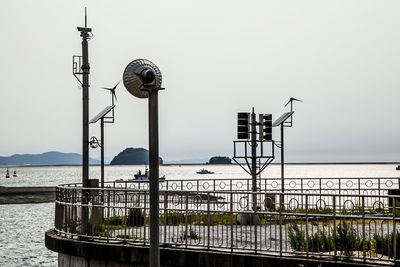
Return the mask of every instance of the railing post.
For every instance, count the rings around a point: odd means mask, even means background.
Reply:
[[[188,195],[190,194],[186,193],[186,197],[185,206],[186,204],[185,211],[185,230],[184,234],[185,242],[185,248],[187,248],[188,232]]]
[[[124,242],[126,242],[126,238],[127,226],[127,222],[129,217],[129,213],[127,209],[127,191],[125,188],[124,200],[125,214],[124,231]]]
[[[336,197],[335,195],[331,196],[333,197],[333,223],[334,221],[333,232],[335,236],[336,233]],[[335,242],[333,242],[334,250],[334,259],[336,260],[337,255],[337,251],[336,247]],[[339,197],[340,199],[340,195],[339,193]],[[339,182],[340,184],[340,179]]]
[[[110,204],[111,200],[110,202],[111,197],[110,195],[111,191],[109,190],[107,190],[108,194],[107,199],[107,217],[106,215],[107,221],[107,233],[109,233],[109,230],[110,226],[109,228],[110,218]],[[109,241],[109,235],[107,235],[107,244]]]
[[[168,203],[168,198],[167,191],[165,191],[164,194],[164,244],[168,243],[167,242],[166,238],[167,236],[167,219],[168,213],[167,215]]]
[[[210,249],[210,196],[208,191],[207,196],[207,249]]]
[[[279,232],[280,236],[280,247],[279,252],[280,250],[280,256],[282,256],[282,242],[283,244],[282,236],[283,238],[282,229],[282,213],[283,203],[279,203],[282,205],[280,205],[279,214],[279,223],[280,223],[279,227],[280,233]],[[283,194],[281,191],[280,196],[281,201],[284,197],[283,198]]]
[[[233,237],[233,195],[231,190],[230,195],[230,206],[231,222],[231,232],[230,230],[231,238],[231,245],[230,243],[231,248],[231,252],[233,252],[233,244],[234,246]]]
[[[306,242],[306,257],[309,257],[309,244],[308,246],[309,242],[309,236],[308,223],[309,219],[308,212],[308,195],[305,195],[305,199],[306,207],[305,205],[306,221],[306,228],[305,232]]]
[[[363,261],[366,262],[366,258],[365,243],[365,196],[362,196],[362,238],[363,254]]]
[[[255,251],[253,252],[257,253],[257,241],[258,243],[257,234],[257,226],[258,220],[256,220],[257,214],[257,207],[255,207],[253,211],[254,213],[253,218],[254,230],[255,234],[254,232],[255,246]],[[253,199],[257,199],[257,193],[253,192]]]
[[[361,195],[360,197],[361,193],[361,180],[362,179],[358,178],[358,188],[359,200],[359,204],[361,204]]]
[[[397,240],[396,222],[396,197],[392,197],[392,204],[393,222],[393,255],[395,263],[397,259],[397,245],[396,238]]]
[[[303,178],[300,179],[301,189],[301,194],[305,193],[303,191]],[[301,205],[304,209],[304,204],[303,199],[304,195],[301,199],[302,201],[301,200]],[[306,198],[307,200],[307,197]]]
[[[321,195],[322,193],[322,180],[323,179],[319,178],[319,187],[320,191],[319,189]]]
[[[339,193],[338,191],[339,195],[339,209],[341,209],[341,193],[342,195],[341,190],[341,178],[338,178],[339,182]]]
[[[146,245],[146,227],[147,229],[146,224],[146,210],[147,194],[150,192],[148,191],[143,191],[144,197],[144,205],[143,203],[144,209],[143,207],[144,213],[144,224],[145,222],[144,228],[144,232],[143,230],[144,234],[143,239],[144,245]],[[139,190],[139,197],[141,192]]]

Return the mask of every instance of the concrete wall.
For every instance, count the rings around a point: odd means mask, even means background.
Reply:
[[[295,256],[291,257],[283,257],[268,255],[232,253],[208,250],[201,250],[177,248],[172,248],[160,248],[160,255],[161,267],[244,267],[248,266],[253,267],[323,267],[346,266],[376,266],[376,264],[367,264],[360,262],[346,262],[318,259],[311,259],[299,258]],[[108,266],[123,267],[131,266],[136,267],[143,267],[149,265],[149,250],[147,246],[140,246],[128,245],[117,243],[101,243],[60,237],[51,230],[46,232],[45,237],[45,244],[48,249],[59,253],[58,267],[104,267]]]

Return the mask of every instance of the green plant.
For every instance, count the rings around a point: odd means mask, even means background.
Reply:
[[[130,226],[143,226],[145,223],[145,218],[143,214],[141,209],[137,208],[130,208],[129,211],[127,221],[127,225]]]
[[[335,233],[334,230],[332,236],[333,234],[334,242],[335,246],[338,251],[341,251],[341,254],[347,257],[349,257],[353,255],[353,251],[358,250],[360,246],[360,239],[357,235],[355,231],[351,226],[351,225],[347,223],[343,220],[337,227]]]
[[[332,236],[322,229],[322,231],[319,227],[317,231],[311,236],[310,237],[308,243],[308,251],[315,252],[327,252],[333,250],[334,246],[334,241]]]
[[[305,243],[305,232],[299,228],[299,227],[296,222],[292,222],[289,226],[288,239],[289,237],[289,243],[294,250],[297,251],[304,251]]]
[[[394,235],[392,231],[390,234],[386,234],[382,236],[375,233],[373,236],[372,249],[375,253],[380,254],[386,255],[390,257],[394,257],[394,250],[393,245]],[[396,258],[400,258],[400,234],[397,230],[396,235]]]
[[[114,226],[124,225],[124,218],[121,216],[112,216],[114,217],[110,217],[108,220],[107,219],[105,223]]]
[[[200,239],[200,238],[196,232],[190,227],[189,231],[189,235],[186,230],[184,232],[180,237],[181,240],[192,239],[196,240]]]

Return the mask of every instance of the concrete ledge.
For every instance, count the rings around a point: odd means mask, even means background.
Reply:
[[[204,250],[196,250],[168,248],[161,248],[160,253],[161,267],[183,267],[187,266],[194,267],[240,267],[244,266],[261,267],[283,267],[316,266],[320,267],[325,266],[329,267],[338,266],[376,266],[380,264],[366,264],[362,262],[354,262],[328,261],[321,259],[310,259],[295,257],[284,257],[249,254],[230,253]],[[59,266],[73,266],[74,263],[80,262],[79,266],[119,266],[123,267],[128,266],[138,266],[136,267],[148,266],[149,262],[149,247],[118,244],[112,244],[75,240],[61,237],[55,234],[54,230],[50,230],[45,233],[45,244],[48,249],[60,253],[62,260],[65,264],[59,262]],[[82,261],[87,263],[82,265]]]

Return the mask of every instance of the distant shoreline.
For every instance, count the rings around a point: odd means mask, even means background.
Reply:
[[[289,162],[284,165],[396,165],[400,165],[400,162],[303,162],[305,163],[297,162]],[[0,168],[5,168],[26,167],[76,167],[83,166],[80,164],[70,164],[66,165],[0,165]],[[208,166],[229,165],[235,165],[235,163],[229,164],[219,164],[197,163],[166,163],[159,166],[176,166],[180,165],[189,166]],[[143,166],[146,164],[126,165],[115,165],[105,164],[105,166]],[[90,166],[96,167],[100,166],[100,164],[91,164]],[[278,163],[272,163],[269,165],[280,165],[279,161]]]

